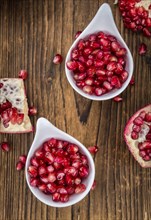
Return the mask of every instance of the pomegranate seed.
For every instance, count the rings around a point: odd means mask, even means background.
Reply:
[[[131,138],[135,140],[138,139],[138,133],[133,131],[131,134]]]
[[[62,56],[60,54],[56,54],[53,59],[53,63],[56,64],[60,64],[63,60]]]
[[[46,183],[47,184],[48,183],[48,179],[46,175],[42,175],[40,178],[40,179],[42,183]]]
[[[35,178],[31,178],[30,181],[30,185],[34,187],[38,187],[39,183],[39,180]]]
[[[98,146],[91,146],[89,147],[88,148],[89,152],[93,154],[97,153],[99,149]]]
[[[79,149],[77,145],[73,144],[70,144],[67,149],[68,153],[73,154],[77,153]]]
[[[44,155],[43,151],[39,150],[38,149],[35,153],[35,156],[40,159],[44,157]]]
[[[76,177],[74,181],[75,185],[77,185],[81,184],[82,180],[80,177]]]
[[[65,195],[61,195],[60,197],[60,201],[63,202],[68,202],[69,200],[69,195],[67,194]]]
[[[46,152],[45,155],[46,160],[50,163],[48,164],[52,164],[53,163],[55,159],[54,155],[50,152]]]
[[[143,123],[143,119],[142,118],[138,116],[138,117],[135,118],[133,122],[135,125],[142,125]]]
[[[61,169],[62,165],[60,163],[54,162],[53,165],[53,167],[57,170]]]
[[[0,90],[3,86],[3,83],[0,83]]]
[[[46,184],[42,183],[37,185],[39,186],[38,187],[40,191],[46,191],[47,189],[47,188]]]
[[[66,184],[68,185],[72,185],[76,182],[75,181],[71,175],[66,174],[65,179]]]
[[[78,66],[77,62],[73,61],[68,61],[66,64],[68,69],[71,70],[75,70],[79,67]]]
[[[32,157],[30,161],[31,165],[32,165],[36,167],[39,167],[39,162],[37,158],[35,157],[33,157],[33,159]]]
[[[29,166],[28,168],[28,172],[31,177],[37,177],[38,173],[37,171],[37,167],[33,166]]]
[[[53,138],[51,138],[51,139],[47,141],[48,145],[48,146],[52,147],[56,147],[57,143],[57,140]]]
[[[70,195],[74,194],[75,190],[74,187],[70,186],[67,186],[66,189],[68,194]]]
[[[84,178],[88,176],[89,172],[88,167],[84,166],[81,166],[79,169],[79,173],[80,177],[83,177]]]
[[[62,180],[64,178],[65,174],[63,171],[58,171],[56,175],[57,180]]]
[[[48,183],[47,186],[47,191],[51,193],[55,193],[57,189],[57,188],[56,184],[52,183]]]
[[[85,93],[92,94],[93,92],[93,87],[88,85],[85,85],[83,88],[83,90]]]
[[[134,85],[135,83],[133,75],[130,81],[130,85]]]
[[[103,85],[105,88],[106,89],[109,91],[113,89],[112,85],[108,82],[106,81],[104,81]]]
[[[78,168],[82,165],[82,161],[79,159],[75,159],[74,161],[73,159],[72,165],[73,167]]]
[[[56,174],[54,173],[49,173],[48,176],[48,182],[52,183],[56,181]]]
[[[28,74],[26,70],[21,70],[18,74],[19,78],[23,79],[24,80],[27,78]]]
[[[5,152],[8,152],[10,150],[10,146],[9,146],[8,142],[2,142],[0,145],[1,149]]]
[[[151,122],[151,112],[150,112],[146,114],[145,117],[145,121],[147,122]]]
[[[71,166],[67,168],[67,173],[74,177],[76,177],[78,174],[78,170],[74,167]]]
[[[120,46],[118,42],[114,41],[111,43],[111,49],[116,52],[118,52],[120,50]]]
[[[16,168],[18,171],[22,170],[25,166],[25,164],[20,161],[18,163],[17,161]]]
[[[123,71],[121,74],[121,78],[122,82],[125,82],[127,80],[128,76],[128,72],[127,71]]]
[[[28,114],[31,115],[36,115],[37,113],[37,109],[33,106],[29,108]]]
[[[103,89],[101,88],[96,88],[95,90],[95,94],[98,96],[102,95],[103,93]]]
[[[146,37],[151,37],[151,33],[146,27],[145,29],[144,27],[143,32]]]
[[[116,102],[121,102],[123,99],[119,96],[117,96],[112,99]]]
[[[96,181],[95,179],[91,188],[91,190],[94,190],[96,187]]]
[[[56,202],[60,201],[60,193],[56,192],[57,193],[53,193],[52,196],[52,200]]]
[[[46,166],[42,165],[40,166],[39,166],[38,170],[38,174],[41,176],[47,174],[47,170]]]
[[[142,55],[146,54],[147,50],[147,47],[145,43],[141,43],[139,47],[139,54]]]
[[[19,161],[23,163],[24,165],[26,162],[27,156],[26,155],[23,155],[19,156]]]
[[[61,186],[57,188],[57,192],[59,192],[61,194],[67,194],[67,189],[66,191],[65,187]]]
[[[83,31],[77,31],[77,33],[75,35],[75,39],[77,39],[82,32]]]
[[[54,172],[54,167],[52,165],[48,165],[50,166],[47,166],[47,171],[50,173]]]
[[[76,194],[84,192],[86,190],[86,186],[83,184],[78,184],[80,185],[76,186],[75,191]]]

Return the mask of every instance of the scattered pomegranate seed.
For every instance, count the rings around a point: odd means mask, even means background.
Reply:
[[[147,47],[145,43],[141,43],[139,47],[139,54],[142,55],[146,54],[147,50]]]
[[[94,190],[96,186],[96,181],[95,179],[91,188],[91,190]]]
[[[28,74],[26,70],[21,70],[18,74],[19,78],[23,79],[24,80],[27,78]]]
[[[130,81],[130,85],[134,85],[135,83],[135,82],[133,75]]]
[[[117,96],[112,99],[116,102],[121,102],[123,99],[119,96]]]
[[[62,56],[60,54],[56,54],[54,58],[53,59],[53,63],[56,64],[60,64],[63,60]]]
[[[36,115],[37,113],[37,109],[33,106],[29,108],[28,114],[31,115]]]
[[[26,162],[27,156],[26,155],[23,155],[19,156],[19,161],[23,163],[24,165]]]
[[[93,154],[97,153],[99,149],[98,146],[91,146],[89,147],[88,148],[89,152]]]
[[[83,31],[77,31],[77,33],[75,35],[75,39],[77,39],[82,32]]]
[[[0,83],[0,88],[4,87],[3,86],[3,83]]]
[[[0,145],[1,149],[5,152],[8,152],[10,150],[10,146],[9,146],[8,142],[2,142]]]
[[[16,168],[18,171],[22,170],[25,166],[25,164],[20,161],[18,163],[17,161]]]
[[[86,190],[86,186],[82,182],[89,174],[89,166],[87,157],[79,151],[79,147],[75,144],[53,138],[51,138],[43,143],[39,149],[35,153],[31,159],[30,164],[28,168],[28,173],[30,177],[30,185],[38,188],[44,193],[51,196],[53,201],[67,202],[69,200],[69,196],[75,193],[81,193]],[[24,161],[24,156],[22,154],[20,163],[23,164],[21,161]]]

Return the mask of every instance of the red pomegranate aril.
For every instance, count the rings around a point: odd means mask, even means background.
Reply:
[[[139,126],[143,124],[143,119],[142,118],[138,116],[138,117],[135,118],[133,122],[134,124]]]
[[[23,79],[24,80],[27,78],[28,74],[26,70],[21,70],[18,74],[19,78]]]
[[[36,167],[39,167],[40,164],[38,159],[35,157],[33,157],[33,159],[32,157],[30,161],[31,165],[32,165]]]
[[[94,190],[96,187],[96,181],[95,179],[91,188],[91,190]]]
[[[49,173],[48,176],[48,182],[52,183],[56,181],[57,177],[56,179],[56,174],[54,173]]]
[[[66,184],[72,186],[70,185],[74,185],[75,181],[73,177],[74,176],[72,176],[68,174],[66,174],[65,179]]]
[[[77,39],[82,32],[83,31],[77,31],[75,35],[75,39]]]
[[[133,131],[132,130],[131,137],[134,141],[135,140],[138,139],[138,135],[139,136],[137,132]]]
[[[33,106],[32,105],[29,109],[28,114],[31,115],[36,115],[37,113],[37,109]]]
[[[151,133],[148,133],[146,136],[146,140],[151,140]]]
[[[54,161],[53,166],[56,170],[58,170],[62,168],[62,164],[55,162]]]
[[[142,55],[146,54],[147,50],[147,47],[145,43],[141,43],[139,47],[139,54]]]
[[[94,145],[96,146],[92,146],[88,147],[89,152],[93,154],[96,154],[97,153],[99,149],[98,146]]]
[[[24,165],[26,162],[27,156],[25,155],[20,155],[19,157],[19,161],[23,163]]]
[[[108,63],[107,68],[108,71],[114,71],[117,67],[117,63],[114,61],[112,61]]]
[[[60,197],[60,201],[63,202],[68,202],[69,200],[69,195],[67,194],[65,195],[61,195]]]
[[[76,70],[78,67],[78,63],[74,61],[68,61],[66,64],[68,69],[71,70]]]
[[[104,88],[108,90],[109,91],[113,89],[112,85],[107,81],[104,81],[103,84]]]
[[[140,132],[141,128],[142,127],[134,124],[132,128],[132,130],[136,132],[136,133]]]
[[[25,164],[20,161],[18,163],[17,161],[16,168],[17,172],[18,171],[22,170],[25,166]]]
[[[63,194],[67,194],[67,191],[64,186],[60,186],[57,188],[57,192],[61,194],[62,195]]]
[[[56,54],[53,59],[53,63],[56,64],[60,64],[63,60],[62,56],[60,54]]]
[[[121,80],[123,83],[127,80],[128,76],[128,72],[127,71],[123,71],[120,76],[121,78]]]
[[[75,167],[71,166],[67,168],[67,173],[74,177],[76,177],[78,175],[78,171]]]
[[[103,93],[103,89],[99,87],[95,88],[95,93],[97,96],[101,96]]]
[[[89,94],[93,94],[93,90],[94,90],[92,86],[86,85],[82,88],[85,93]]]
[[[68,153],[73,154],[77,153],[79,150],[78,146],[74,144],[70,144],[67,149]]]
[[[46,187],[48,192],[53,193],[55,193],[57,189],[57,188],[56,184],[52,183],[48,183]]]
[[[117,96],[112,99],[116,102],[121,102],[123,99],[119,96]]]
[[[139,143],[138,148],[139,146],[140,151],[141,150],[151,149],[151,142],[149,141],[144,141],[143,143]]]
[[[58,202],[60,201],[60,193],[56,192],[52,194],[52,199],[53,201]]]
[[[135,83],[133,75],[130,81],[130,85],[134,85]]]
[[[38,173],[37,171],[37,167],[33,166],[29,166],[28,168],[28,172],[31,177],[37,177]]]
[[[3,83],[0,83],[0,90],[3,86]]]
[[[37,185],[39,186],[38,187],[40,191],[46,191],[47,189],[47,188],[46,184],[42,183]]]
[[[78,168],[82,165],[82,161],[79,159],[75,159],[74,161],[73,159],[72,165],[73,167]]]
[[[84,166],[81,166],[79,169],[79,173],[80,177],[84,178],[88,176],[89,172],[89,171],[88,167]]]
[[[127,52],[125,48],[121,48],[120,50],[115,53],[117,57],[121,57],[125,56]]]
[[[81,184],[82,180],[80,177],[76,177],[74,181],[75,185],[77,185]]]
[[[39,159],[43,158],[44,156],[44,152],[42,150],[38,150],[35,152],[35,156]]]
[[[47,170],[46,166],[42,165],[40,167],[39,165],[38,172],[38,173],[40,176],[45,175],[47,174]]]
[[[75,191],[76,194],[84,192],[86,190],[86,186],[84,184],[80,184],[76,186]]]
[[[52,165],[48,165],[50,166],[47,166],[47,172],[51,173],[54,172],[54,167]]]
[[[147,28],[143,28],[143,32],[146,37],[151,37],[151,33]]]
[[[36,178],[31,178],[30,181],[30,185],[33,187],[38,187],[39,183],[39,180]]]
[[[64,178],[65,174],[63,171],[58,171],[56,175],[57,180],[62,180]]]
[[[57,143],[57,140],[55,138],[51,138],[51,139],[47,141],[48,145],[48,146],[52,147],[56,147]]]
[[[145,121],[147,122],[151,122],[151,112],[150,112],[146,114],[145,117]]]
[[[75,190],[74,187],[70,186],[67,186],[66,189],[68,194],[70,195],[74,194]]]
[[[48,183],[48,179],[47,175],[42,175],[40,178],[40,179],[42,183],[46,183],[47,184]]]
[[[0,145],[1,149],[5,152],[8,152],[10,149],[9,143],[7,142],[2,142]]]
[[[116,52],[120,50],[120,46],[118,42],[114,41],[111,43],[111,49]]]
[[[146,161],[150,161],[151,159],[151,157],[148,155],[146,155],[142,158]]]

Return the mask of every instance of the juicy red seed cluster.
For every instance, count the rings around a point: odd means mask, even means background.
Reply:
[[[151,19],[149,16],[149,11],[145,10],[146,9],[142,6],[137,7],[137,3],[141,1],[139,0],[127,1],[123,0],[119,0],[119,8],[121,12],[123,18],[124,24],[127,28],[132,30],[133,31],[142,31],[146,37],[151,37],[151,29],[150,31],[151,25]]]
[[[131,134],[131,138],[134,140],[137,140],[139,138],[139,134],[140,134],[143,128],[144,124],[149,127],[148,132],[145,138],[147,139],[143,142],[141,142],[138,144],[139,152],[140,156],[146,161],[150,161],[151,159],[151,112],[145,113],[147,112],[143,111],[133,120],[133,125]]]
[[[114,36],[106,34],[103,32],[98,32],[100,33],[90,35],[87,39],[80,39],[75,49],[71,53],[71,60],[66,63],[68,69],[72,71],[72,74],[75,81],[76,85],[86,93],[90,94],[94,94],[100,96],[114,89],[119,89],[128,77],[128,73],[125,69],[126,59],[126,54],[127,52],[125,48],[123,48]]]
[[[4,127],[7,128],[9,126],[9,122],[11,122],[13,124],[21,124],[23,122],[24,118],[24,114],[19,112],[17,109],[18,108],[12,107],[12,105],[7,99],[7,101],[1,104],[0,105],[0,116],[1,122],[2,122]]]
[[[89,174],[89,167],[87,157],[79,151],[79,147],[76,145],[62,140],[58,140],[52,137],[49,141],[44,142],[40,149],[36,151],[30,161],[30,166],[28,167],[28,171],[30,178],[30,182],[31,186],[39,188],[43,193],[52,195],[52,200],[58,202],[56,201],[66,202],[69,200],[69,196],[75,193],[80,193],[86,190],[86,186],[82,182]]]

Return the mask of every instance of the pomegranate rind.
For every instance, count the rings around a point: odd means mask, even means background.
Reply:
[[[23,101],[22,104],[21,113],[25,114],[24,115],[24,118],[22,123],[21,124],[17,124],[17,122],[15,125],[10,122],[9,121],[9,125],[6,129],[4,126],[2,122],[0,122],[0,133],[26,133],[31,132],[33,131],[33,127],[30,121],[30,119],[28,115],[28,106],[27,99],[26,95],[25,90],[23,79],[17,78],[2,78],[4,79],[0,79],[0,82],[5,83],[5,80],[7,80],[7,83],[10,83],[12,87],[14,84],[17,85],[18,93],[17,92],[17,97],[21,97]],[[12,101],[10,100],[9,100],[10,102]]]
[[[151,161],[144,161],[139,155],[139,151],[138,147],[137,148],[136,145],[138,146],[138,143],[140,143],[136,140],[133,140],[131,137],[132,128],[134,119],[138,116],[139,116],[140,112],[143,111],[147,112],[151,112],[151,104],[150,104],[139,110],[131,117],[127,123],[125,128],[124,131],[124,139],[130,151],[134,157],[137,162],[144,168],[150,168],[151,166]]]

